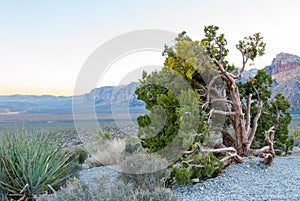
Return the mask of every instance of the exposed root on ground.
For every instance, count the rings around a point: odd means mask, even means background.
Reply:
[[[273,146],[274,144],[274,136],[275,132],[274,130],[274,126],[267,131],[265,131],[265,139],[268,146],[266,146],[260,149],[256,150],[251,150],[251,155],[260,157],[264,159],[265,160],[261,161],[262,164],[269,165],[273,162],[275,155],[275,151]]]
[[[237,154],[237,152],[235,148],[233,147],[225,147],[227,148],[210,149],[204,149],[201,151],[215,153],[225,154],[226,156],[222,159],[220,160],[224,163],[224,167],[226,167],[230,165],[235,162],[240,163],[241,163],[245,162],[243,158]]]

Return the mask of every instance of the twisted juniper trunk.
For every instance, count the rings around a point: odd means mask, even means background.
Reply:
[[[229,118],[235,132],[236,140],[236,146],[237,154],[241,156],[247,156],[249,152],[250,146],[247,146],[247,137],[245,124],[243,110],[242,112],[242,107],[240,99],[240,95],[237,87],[235,83],[233,81],[228,89],[229,89],[231,101],[233,102],[232,109],[235,114],[233,114],[232,118]]]

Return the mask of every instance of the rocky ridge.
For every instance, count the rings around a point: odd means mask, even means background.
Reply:
[[[282,52],[278,54],[277,53],[276,58],[274,58],[270,66],[266,66],[265,68],[266,72],[272,76],[274,76],[283,72],[285,72],[298,69],[300,66],[300,57],[292,54]]]
[[[280,93],[284,95],[289,101],[291,105],[291,112],[298,113],[300,112],[300,57],[292,54],[284,53],[279,53],[273,60],[271,65],[265,67],[266,72],[271,75],[273,80],[273,84],[271,89],[273,92],[273,97]]]

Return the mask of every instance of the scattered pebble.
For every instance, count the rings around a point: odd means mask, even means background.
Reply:
[[[224,170],[222,175],[216,178],[210,179],[202,183],[194,184],[196,185],[174,187],[172,190],[179,198],[179,200],[200,201],[220,201],[224,200],[237,201],[285,201],[300,201],[300,157],[276,157],[273,164],[270,166],[265,166],[259,163],[261,159],[253,157],[255,158],[245,158],[246,163],[236,164],[230,166]]]

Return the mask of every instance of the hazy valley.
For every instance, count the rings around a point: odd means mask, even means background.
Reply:
[[[109,120],[115,118],[127,120],[130,115],[130,118],[134,119],[138,116],[146,113],[143,102],[138,100],[134,92],[139,83],[133,83],[123,86],[110,86],[97,88],[86,94],[79,96],[58,96],[44,95],[40,96],[30,95],[22,95],[0,96],[0,120],[2,123],[31,121],[45,121],[49,123],[60,121],[72,121],[73,117],[72,102],[77,103],[84,103],[88,102],[93,104],[94,110],[85,109],[84,104],[78,104],[81,109],[78,118],[84,120],[88,120],[92,118],[91,116],[95,111],[98,117],[96,118]],[[272,75],[273,81],[272,91],[276,94],[281,93],[288,99],[291,104],[291,113],[296,117],[300,110],[300,57],[291,54],[283,53],[279,53],[273,60],[270,66],[265,67],[266,72]],[[249,77],[254,77],[258,69],[253,69],[244,72],[240,80],[245,83]],[[299,118],[293,118],[295,120],[299,121]]]

